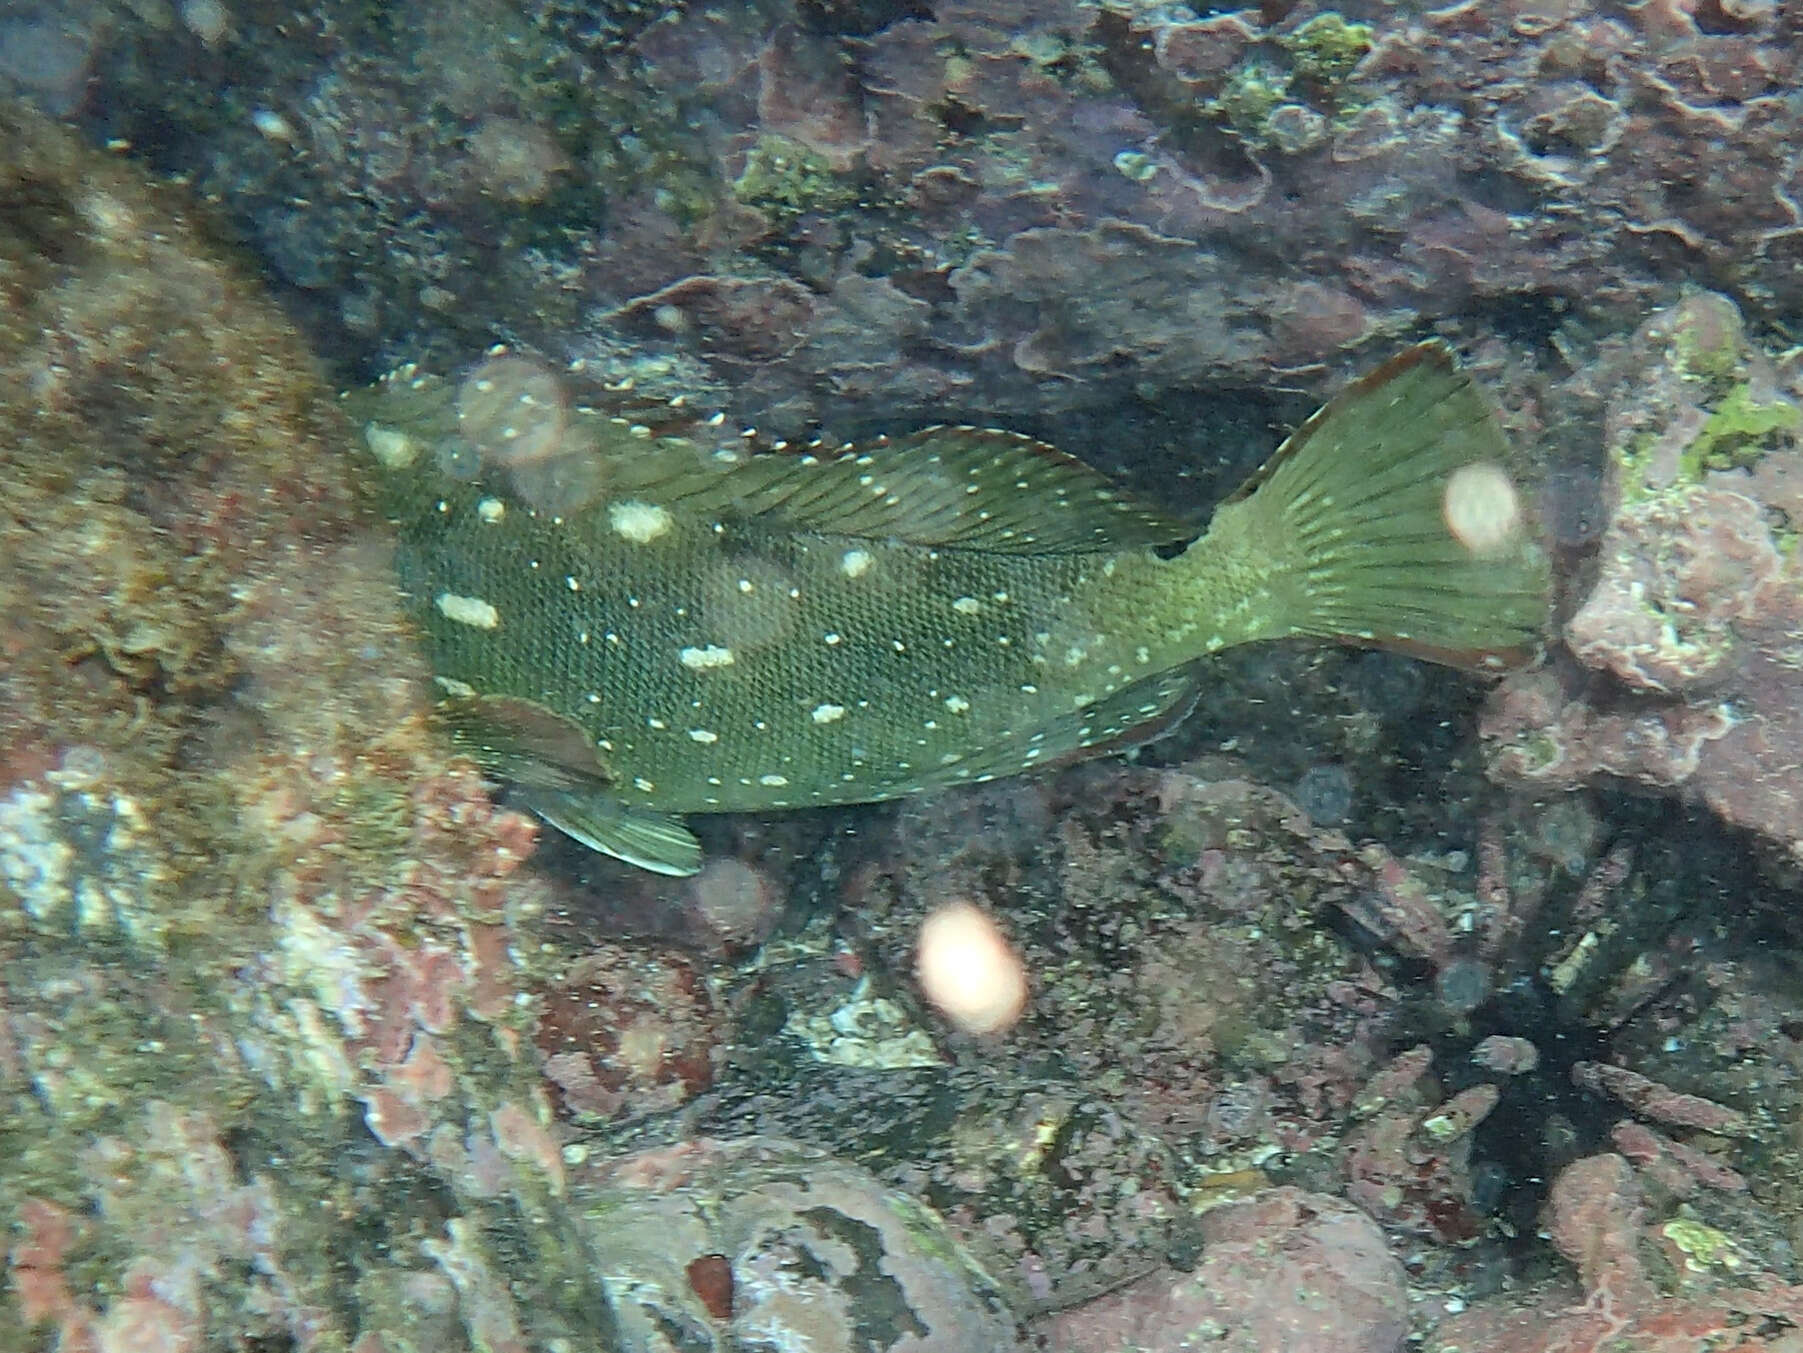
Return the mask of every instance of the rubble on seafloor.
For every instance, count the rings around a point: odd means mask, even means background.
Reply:
[[[675,1150],[688,1135],[784,1137],[855,1161],[887,1185],[930,1203],[1048,1349],[1398,1349],[1480,1299],[1494,1312],[1555,1308],[1571,1299],[1556,1254],[1536,1238],[1563,1172],[1606,1152],[1627,1162],[1652,1236],[1727,1238],[1737,1288],[1706,1299],[1657,1262],[1636,1315],[1648,1332],[1674,1311],[1713,1337],[1785,1328],[1754,1323],[1744,1303],[1799,1279],[1789,1231],[1799,1210],[1792,1134],[1803,1062],[1790,979],[1754,936],[1722,933],[1722,912],[1767,885],[1731,847],[1598,841],[1605,822],[1575,802],[1497,804],[1471,857],[1358,847],[1216,760],[1169,767],[1102,765],[913,804],[827,848],[830,906],[803,873],[788,885],[818,899],[725,977],[716,992],[733,1028],[719,1042],[711,1080],[677,1113],[575,1113],[585,1152]],[[919,921],[950,896],[990,908],[1019,948],[1034,989],[1025,1017],[1004,1036],[970,1037],[936,1017],[909,980]],[[636,895],[645,914],[689,915],[685,884],[660,879]],[[696,947],[705,932],[677,928],[618,948]],[[617,912],[564,894],[560,925]],[[753,868],[773,872],[785,849],[741,841]],[[1460,1348],[1486,1350],[1481,1322],[1463,1321]]]

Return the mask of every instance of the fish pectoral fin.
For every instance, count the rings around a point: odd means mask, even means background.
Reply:
[[[698,840],[676,817],[627,805],[598,788],[592,790],[526,786],[515,792],[520,803],[545,821],[587,847],[652,872],[679,877],[693,875],[701,868],[702,852]]]
[[[592,739],[578,723],[536,702],[513,696],[457,696],[440,701],[436,716],[458,750],[500,777],[531,787],[578,790],[612,778]]]

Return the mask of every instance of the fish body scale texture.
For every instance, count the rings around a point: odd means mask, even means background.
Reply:
[[[406,532],[400,566],[444,685],[524,698],[570,715],[591,737],[616,795],[671,811],[740,810],[883,799],[932,785],[1011,774],[1119,736],[1125,729],[1107,716],[1071,723],[1066,717],[1187,659],[1208,614],[1174,606],[1174,564],[1140,548],[1111,554],[1012,555],[949,549],[673,516],[648,540],[622,535],[606,514],[578,524],[548,521],[515,506],[499,522],[485,519],[482,490],[469,486]],[[1162,708],[1148,691],[1145,708],[1125,706],[1149,720]]]

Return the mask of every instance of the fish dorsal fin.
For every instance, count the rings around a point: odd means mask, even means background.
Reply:
[[[680,450],[642,458],[619,468],[610,497],[642,496],[662,506],[735,518],[758,517],[821,533],[1006,554],[1070,554],[1184,543],[1199,534],[1194,527],[1131,499],[1101,473],[1045,443],[1007,432],[947,425],[821,454],[766,453],[724,464],[710,464]]]

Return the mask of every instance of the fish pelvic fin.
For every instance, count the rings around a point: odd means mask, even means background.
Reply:
[[[585,846],[651,872],[674,877],[687,877],[700,871],[703,851],[694,835],[675,817],[621,803],[598,790],[591,791],[529,786],[518,791],[517,800],[543,820]]]
[[[1508,468],[1513,457],[1493,410],[1443,344],[1431,341],[1406,350],[1354,383],[1301,425],[1239,495],[1219,509],[1208,534],[1223,556],[1242,559],[1240,577],[1253,576],[1263,599],[1238,608],[1264,621],[1247,638],[1307,636],[1393,650],[1473,671],[1499,671],[1530,659],[1538,651],[1550,608],[1550,578],[1526,493]]]

